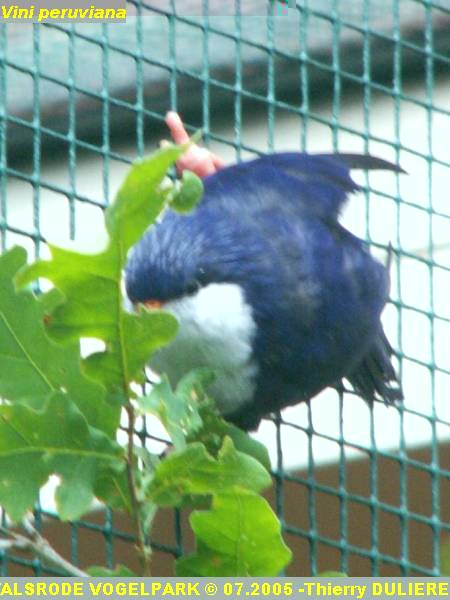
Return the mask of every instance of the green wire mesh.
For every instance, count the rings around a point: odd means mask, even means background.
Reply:
[[[123,173],[134,158],[147,152],[164,136],[163,117],[169,108],[181,111],[191,131],[202,127],[205,142],[240,159],[246,155],[277,149],[277,123],[282,113],[297,117],[300,125],[296,148],[310,150],[316,126],[327,131],[332,149],[343,148],[343,136],[357,138],[360,151],[374,151],[400,164],[406,155],[414,156],[426,185],[426,199],[419,206],[402,198],[399,178],[392,192],[375,190],[365,178],[364,233],[376,252],[388,245],[372,234],[371,204],[376,196],[388,202],[397,229],[393,239],[395,272],[390,307],[398,327],[394,342],[404,383],[419,370],[428,377],[423,411],[415,405],[393,409],[398,419],[398,446],[393,451],[377,448],[375,420],[371,416],[368,446],[346,439],[344,409],[357,401],[348,390],[336,395],[339,411],[339,436],[325,434],[315,427],[312,408],[308,407],[300,424],[284,414],[275,420],[276,447],[274,505],[282,522],[288,544],[295,550],[295,560],[287,574],[314,574],[325,567],[360,575],[438,575],[442,537],[450,528],[445,510],[450,472],[443,443],[450,421],[437,407],[436,395],[450,389],[450,364],[435,355],[436,339],[450,332],[450,311],[435,293],[437,278],[450,284],[450,264],[436,259],[435,221],[450,227],[450,207],[434,206],[435,174],[450,167],[449,159],[434,151],[432,119],[445,117],[450,124],[450,104],[435,101],[436,82],[450,76],[450,5],[448,0],[298,0],[285,16],[275,16],[272,2],[237,0],[227,5],[226,17],[215,0],[153,2],[136,0],[127,4],[134,14],[125,25],[0,25],[0,231],[3,250],[18,242],[38,257],[46,240],[46,223],[58,217],[45,210],[41,199],[49,197],[66,212],[61,227],[74,239],[85,222],[78,217],[86,208],[100,213],[112,196],[117,173]],[[36,525],[45,532],[56,527],[56,543],[75,564],[84,563],[85,539],[100,552],[93,561],[113,568],[121,552],[131,553],[134,537],[109,509],[98,510],[95,517],[67,525],[58,524],[52,512],[36,507]],[[168,563],[185,552],[185,517],[177,512],[166,519],[170,526],[154,544],[155,552]],[[406,314],[425,320],[429,341],[428,358],[408,354],[403,345]],[[423,112],[427,131],[426,142],[420,150],[407,145],[400,118],[406,103]],[[429,303],[425,308],[406,298],[400,274],[405,260],[417,271],[424,269]],[[307,467],[299,472],[286,468],[282,442],[290,429],[307,442]],[[37,560],[0,553],[1,575],[51,573]],[[419,228],[426,232],[427,246],[416,253],[403,246],[401,226],[408,209],[414,210]],[[405,419],[425,419],[430,429],[429,444],[420,454],[412,452],[405,434]],[[320,439],[339,446],[338,461],[326,479],[314,458],[314,443]],[[100,160],[101,195],[94,194],[79,175],[80,160]],[[387,136],[372,126],[372,112],[377,101],[390,100],[390,132]],[[256,114],[266,137],[262,147],[247,143],[246,122]],[[429,511],[418,510],[410,492],[412,474],[430,496]],[[359,486],[354,484],[346,454],[352,449],[365,461]],[[363,114],[362,127],[343,119],[344,103],[356,100]],[[391,474],[397,500],[385,499],[380,484],[385,469]],[[411,537],[420,536],[429,557],[419,563],[411,553]],[[352,539],[352,518],[365,512],[365,539]],[[11,205],[11,188],[23,192],[21,217],[18,221]],[[395,552],[383,546],[386,528],[396,538]],[[322,529],[322,511],[333,511],[332,529]],[[144,445],[155,437],[143,426],[139,433]],[[65,177],[56,176],[56,158],[65,162]],[[421,93],[410,93],[409,81],[419,82]],[[326,102],[327,111],[317,109]]]

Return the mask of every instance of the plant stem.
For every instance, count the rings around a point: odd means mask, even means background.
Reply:
[[[131,500],[133,517],[135,522],[137,534],[137,544],[139,551],[143,576],[151,576],[150,564],[151,554],[151,549],[146,543],[145,534],[142,523],[141,514],[141,503],[137,495],[137,490],[135,474],[135,466],[136,462],[135,458],[133,437],[135,432],[135,411],[133,406],[130,402],[126,407],[128,418],[128,426],[127,430],[128,438],[127,467],[127,472],[128,484]]]
[[[59,568],[72,577],[90,577],[87,573],[74,565],[61,556],[50,544],[33,526],[29,520],[24,520],[21,525],[26,532],[27,537],[9,529],[1,528],[1,532],[11,539],[0,540],[0,548],[7,550],[15,549],[30,552],[42,560],[43,564]]]

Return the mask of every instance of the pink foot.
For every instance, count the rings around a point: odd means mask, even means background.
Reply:
[[[190,170],[200,177],[204,177],[212,174],[225,166],[224,161],[219,157],[211,152],[207,149],[199,146],[196,144],[192,144],[185,154],[179,159],[176,164],[178,173],[181,175],[184,170]],[[182,144],[188,142],[189,138],[181,119],[177,113],[173,111],[169,111],[166,116],[165,121],[171,133],[173,139],[176,144]]]

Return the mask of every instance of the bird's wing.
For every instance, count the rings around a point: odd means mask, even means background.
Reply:
[[[357,191],[359,187],[350,176],[350,169],[382,169],[397,172],[403,172],[398,166],[379,158],[368,155],[345,154],[277,153],[268,155],[249,161],[227,167],[210,176],[205,179],[205,199],[214,198],[215,203],[219,198],[233,209],[233,204],[239,204],[240,211],[269,208],[271,204],[281,206],[285,205],[328,219],[337,217],[349,193]]]

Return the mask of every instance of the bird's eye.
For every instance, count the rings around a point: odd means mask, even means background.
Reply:
[[[193,295],[198,292],[201,286],[200,282],[197,280],[195,280],[191,282],[186,286],[185,291],[187,295]]]

